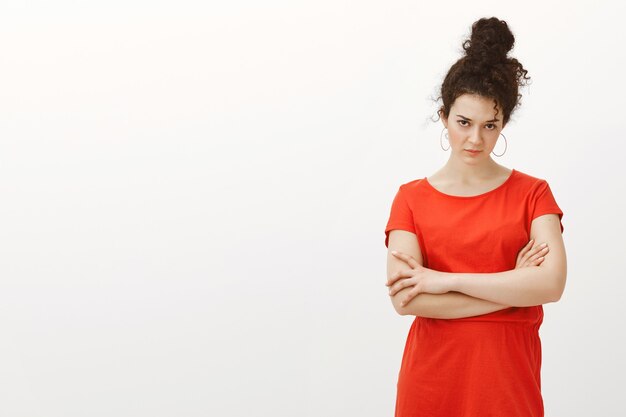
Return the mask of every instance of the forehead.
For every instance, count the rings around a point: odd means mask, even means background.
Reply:
[[[463,94],[456,99],[451,108],[451,115],[456,116],[458,113],[473,120],[488,120],[493,119],[496,115],[496,111],[494,108],[495,101],[493,99],[473,94]],[[502,110],[498,106],[498,115],[502,115]]]

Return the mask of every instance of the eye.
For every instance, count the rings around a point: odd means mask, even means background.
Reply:
[[[458,120],[458,123],[462,125],[460,126],[467,126],[462,124],[463,123],[469,123],[465,120]]]
[[[497,127],[496,126],[494,123],[490,123],[486,126],[491,126],[493,127],[489,128],[489,130],[493,130]]]

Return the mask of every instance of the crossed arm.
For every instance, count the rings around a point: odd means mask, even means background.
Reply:
[[[548,214],[535,218],[531,225],[531,236],[537,243],[546,242],[550,248],[541,265],[525,267],[499,273],[449,273],[423,268],[423,260],[415,234],[405,231],[392,231],[389,240],[388,269],[387,267],[388,280],[394,281],[404,272],[411,270],[414,275],[411,280],[418,283],[402,288],[403,283],[410,280],[397,280],[393,285],[395,292],[391,297],[394,307],[399,314],[446,319],[467,317],[485,314],[515,306],[529,306],[558,301],[564,289],[566,278],[566,256],[557,214]],[[392,249],[401,253],[397,256],[391,254]],[[408,300],[407,304],[401,305],[404,300]]]

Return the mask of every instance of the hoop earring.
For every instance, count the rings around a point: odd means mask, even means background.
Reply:
[[[443,147],[442,137],[443,133],[447,128],[444,128],[441,133],[440,136],[440,145],[443,150],[446,151],[450,149],[450,145],[447,149]],[[445,135],[445,136],[448,141],[449,141],[449,137],[447,131]]]
[[[501,133],[500,135],[504,137],[505,143],[505,149],[503,153],[499,155],[495,154],[492,150],[492,152],[495,156],[500,157],[505,153],[508,146],[508,143],[505,136]]]

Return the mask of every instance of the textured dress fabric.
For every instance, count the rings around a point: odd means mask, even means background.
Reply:
[[[528,307],[513,307],[478,316],[455,319],[435,319],[416,316],[409,330],[398,375],[395,417],[542,417],[544,413],[541,391],[541,346],[539,330],[543,320],[543,307],[539,305]],[[394,229],[406,230],[416,235],[423,257],[425,267],[444,272],[471,273],[495,273],[514,269],[518,252],[529,242],[532,219],[545,214],[558,214],[561,231],[563,213],[557,204],[547,181],[513,169],[506,181],[493,190],[474,196],[456,196],[443,193],[433,187],[425,177],[400,185],[392,204],[390,215],[385,231],[385,246],[388,246],[389,232]]]

